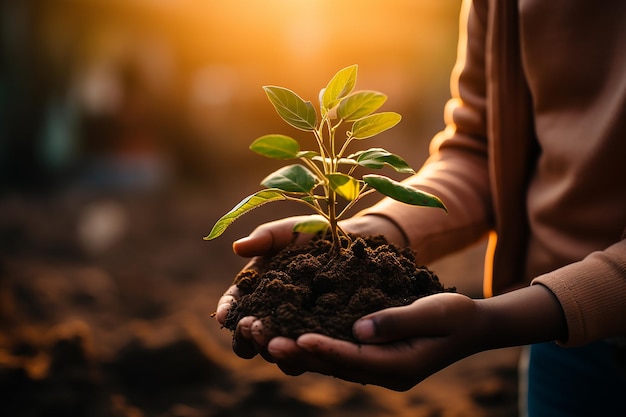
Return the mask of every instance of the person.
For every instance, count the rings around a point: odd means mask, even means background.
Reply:
[[[617,359],[626,339],[626,53],[626,2],[599,3],[567,0],[465,0],[462,7],[458,59],[452,75],[452,96],[445,109],[446,128],[431,141],[429,160],[406,183],[439,196],[448,207],[449,214],[402,204],[386,198],[341,223],[345,230],[366,235],[383,233],[391,242],[412,245],[419,264],[426,264],[489,236],[485,267],[484,298],[472,299],[461,294],[436,294],[408,305],[375,312],[357,320],[352,329],[359,345],[317,334],[304,334],[295,340],[264,335],[261,322],[252,316],[240,320],[232,345],[237,355],[247,359],[260,354],[290,376],[312,371],[363,384],[374,384],[394,390],[406,390],[452,363],[479,352],[508,346],[530,346],[526,393],[522,414],[533,416],[626,415],[626,370]],[[291,233],[296,217],[266,223],[232,245],[236,254],[252,258],[248,267],[292,241],[304,241],[309,237]],[[232,302],[239,296],[237,287],[232,285],[218,301],[217,320],[222,323]]]

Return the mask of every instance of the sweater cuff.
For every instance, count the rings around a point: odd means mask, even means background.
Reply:
[[[623,318],[626,317],[626,283],[621,268],[613,263],[608,255],[603,252],[596,252],[589,255],[585,260],[571,264],[535,278],[530,285],[541,284],[551,290],[560,302],[564,312],[568,328],[568,339],[557,343],[565,346],[577,346],[609,337],[626,334],[626,330]]]

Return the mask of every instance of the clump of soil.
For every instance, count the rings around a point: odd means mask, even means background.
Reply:
[[[352,324],[361,316],[386,308],[410,304],[419,298],[441,292],[454,292],[456,288],[445,288],[434,273],[426,268],[416,266],[411,248],[400,248],[387,242],[383,236],[367,237],[353,237],[352,244],[337,256],[331,252],[331,241],[322,238],[314,239],[306,246],[289,246],[268,260],[262,271],[242,270],[234,280],[243,295],[232,306],[223,326],[234,331],[239,320],[246,316],[254,316],[262,320],[265,330],[272,336],[280,335],[295,338],[304,333],[314,332],[349,341],[355,341],[352,332]]]

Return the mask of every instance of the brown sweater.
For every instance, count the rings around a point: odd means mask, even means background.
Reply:
[[[387,216],[404,231],[421,262],[426,263],[471,244],[489,233],[490,239],[485,268],[485,296],[489,296],[532,283],[545,285],[557,296],[565,312],[569,333],[566,345],[578,345],[608,337],[626,335],[626,24],[626,2],[603,3],[576,0],[469,0],[463,5],[458,60],[452,76],[452,97],[445,110],[446,129],[431,141],[431,156],[419,173],[406,181],[412,185],[440,196],[450,210],[447,216],[440,211],[413,207],[387,199],[362,212]]]

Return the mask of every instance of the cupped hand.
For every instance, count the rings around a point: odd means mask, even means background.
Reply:
[[[237,254],[243,257],[252,258],[242,269],[258,269],[264,261],[265,257],[277,252],[293,242],[303,244],[312,237],[308,235],[293,232],[294,225],[298,222],[308,218],[308,216],[297,216],[266,223],[257,227],[249,236],[239,239],[233,243],[233,251]],[[215,317],[220,324],[224,323],[231,304],[241,295],[237,286],[232,284],[218,301]]]
[[[292,243],[304,245],[311,239],[312,235],[293,232],[294,224],[315,216],[295,216],[260,225],[248,236],[233,242],[233,251],[243,257],[252,258],[242,269],[259,269],[268,257]],[[254,317],[246,317],[241,320],[236,329],[233,339],[233,351],[242,358],[252,358],[259,352],[266,360],[273,361],[272,357],[267,352],[267,345],[270,340],[264,332],[261,322]],[[402,232],[391,222],[383,217],[370,215],[368,216],[354,217],[341,222],[341,226],[346,232],[364,235],[384,234],[390,242],[403,243],[404,239]],[[235,283],[228,288],[218,302],[215,317],[220,324],[224,324],[231,304],[241,296],[240,292]]]
[[[273,361],[287,374],[296,375],[306,372],[316,372],[363,384],[374,384],[400,391],[407,390],[434,373],[463,358],[485,350],[558,340],[567,340],[568,334],[567,324],[561,305],[552,292],[542,285],[532,285],[490,298],[474,300],[458,293],[441,293],[422,298],[407,306],[390,308],[370,314],[358,320],[353,327],[353,334],[361,344],[355,344],[316,334],[305,334],[294,340],[279,337],[269,340],[267,351]]]
[[[474,300],[460,294],[443,293],[422,298],[407,306],[390,308],[365,316],[356,322],[353,329],[354,334],[361,344],[356,344],[317,334],[304,334],[296,340],[280,337],[271,339],[267,346],[267,353],[283,372],[290,375],[297,375],[307,372],[315,372],[362,384],[373,384],[399,391],[407,390],[429,376],[454,362],[479,351],[479,345],[483,324],[480,308]]]
[[[243,257],[252,258],[242,269],[259,269],[267,257],[279,251],[290,244],[304,244],[311,239],[311,235],[293,232],[294,225],[303,220],[311,218],[311,216],[295,216],[260,225],[248,236],[233,242],[233,252]],[[264,336],[261,322],[254,317],[249,316],[242,319],[237,325],[233,338],[233,350],[239,356],[246,359],[254,357],[259,353],[268,360],[273,360],[270,356],[266,354],[267,341]],[[218,301],[215,316],[218,322],[223,325],[233,302],[241,296],[239,289],[235,283],[228,288]]]

